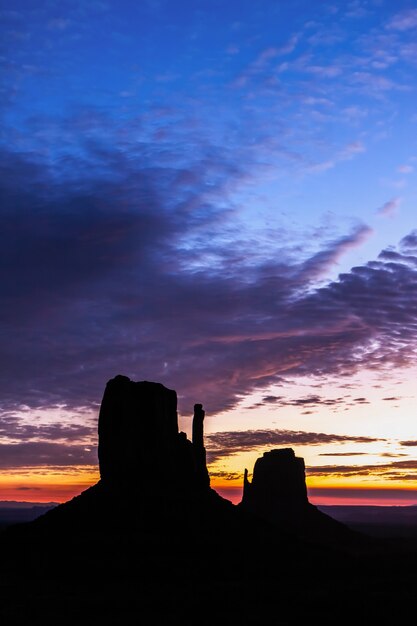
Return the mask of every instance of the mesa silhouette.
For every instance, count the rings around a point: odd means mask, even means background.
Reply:
[[[248,480],[245,470],[243,498],[239,506],[234,506],[211,488],[206,462],[203,428],[205,413],[201,404],[195,404],[192,428],[192,442],[178,428],[177,393],[159,383],[145,381],[135,382],[119,374],[107,383],[101,405],[98,422],[100,482],[77,497],[47,513],[37,520],[37,525],[101,526],[118,524],[153,528],[170,526],[180,528],[180,532],[195,530],[195,522],[198,517],[200,526],[210,523],[224,524],[226,519],[238,526],[247,524],[249,519],[276,526],[281,532],[324,542],[353,540],[356,535],[350,529],[321,512],[308,501],[303,458],[296,458],[292,449],[272,450],[256,461],[252,484]],[[124,516],[125,504],[129,502],[129,512]]]
[[[93,528],[97,530],[113,526],[137,528],[146,527],[154,531],[158,528],[163,529],[169,534],[174,528],[182,534],[195,528],[196,519],[201,518],[205,524],[212,516],[227,517],[235,507],[210,488],[203,437],[204,412],[201,404],[194,405],[193,440],[189,441],[185,433],[179,432],[177,412],[177,393],[159,383],[145,381],[135,382],[124,376],[118,375],[107,383],[99,414],[98,432],[99,436],[98,455],[101,481],[70,501],[59,506],[37,519],[34,524],[40,528],[46,526],[52,530],[56,527],[69,525],[73,528]]]
[[[154,382],[134,382],[124,376],[115,376],[106,386],[99,414],[99,482],[70,501],[52,509],[34,521],[7,529],[0,536],[2,562],[0,618],[2,624],[83,625],[99,624],[104,626],[141,624],[195,626],[286,624],[332,624],[342,605],[345,621],[371,623],[388,618],[402,624],[415,589],[415,576],[409,576],[409,564],[414,570],[417,562],[415,552],[396,552],[391,544],[380,544],[352,531],[321,512],[308,502],[303,461],[291,449],[271,450],[256,462],[251,484],[245,474],[243,500],[237,507],[220,496],[210,486],[204,443],[204,412],[202,404],[195,404],[191,441],[178,429],[176,392]],[[388,585],[383,604],[368,603]]]

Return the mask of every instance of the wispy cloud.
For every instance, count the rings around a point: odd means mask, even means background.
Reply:
[[[65,466],[89,466],[96,467],[97,463],[97,453],[96,449],[87,448],[77,445],[71,445],[43,442],[26,442],[17,444],[0,444],[0,466],[3,470],[7,470],[27,467],[48,466],[58,467]]]
[[[335,452],[331,452],[329,453],[321,453],[317,456],[321,456],[342,457],[361,456],[365,456],[368,454],[364,452],[338,452],[340,453]]]
[[[397,167],[397,171],[402,174],[409,174],[413,172],[414,172],[414,167],[410,165],[406,164],[404,164]]]
[[[401,203],[401,197],[395,197],[385,202],[382,206],[377,209],[377,213],[382,216],[387,217],[392,217],[397,213]]]
[[[206,444],[209,462],[213,463],[215,460],[242,452],[253,450],[264,447],[289,446],[318,445],[333,443],[371,443],[385,440],[381,439],[361,436],[341,435],[321,433],[275,429],[276,430],[261,430],[233,431],[213,433],[206,435]]]
[[[331,158],[324,161],[317,161],[306,166],[306,170],[315,173],[325,172],[336,167],[338,163],[339,163],[353,159],[357,155],[366,151],[364,144],[360,141],[352,141],[334,153]]]
[[[293,34],[285,44],[277,49],[278,56],[279,55],[287,55],[293,52],[295,49],[300,39],[300,34]]]
[[[369,404],[369,401],[364,397],[358,397],[354,398],[350,395],[346,395],[341,397],[331,398],[326,398],[316,394],[310,394],[310,395],[294,398],[287,397],[280,395],[279,396],[273,395],[264,396],[261,401],[248,408],[257,408],[264,405],[273,405],[280,408],[291,406],[307,409],[316,409],[322,406],[332,407],[330,408],[335,411],[360,404]],[[385,398],[388,400],[394,400],[394,398]]]
[[[18,416],[12,416],[2,415],[0,423],[0,443],[31,442],[38,442],[59,441],[63,443],[76,443],[82,442],[86,444],[96,443],[96,427],[83,424],[72,423],[64,425],[60,423],[44,424],[38,424],[36,420],[32,419],[30,423],[25,422]]]
[[[232,83],[232,87],[239,88],[243,88],[259,75],[264,73],[270,65],[271,61],[280,55],[281,53],[276,47],[268,47],[261,51],[250,65],[239,74]]]
[[[383,464],[345,465],[331,465],[315,467],[309,467],[305,469],[308,476],[331,476],[348,477],[359,476],[380,477],[390,480],[417,480],[417,461],[413,460],[406,460],[402,461],[395,461]]]
[[[2,245],[3,324],[6,332],[2,345],[3,407],[24,404],[32,407],[57,405],[84,406],[100,400],[104,382],[118,373],[164,382],[179,391],[181,411],[188,412],[199,398],[211,412],[233,406],[246,394],[277,382],[283,376],[349,374],[361,367],[399,367],[413,361],[416,336],[414,290],[416,264],[415,233],[411,233],[401,241],[400,252],[385,249],[378,259],[341,274],[337,279],[323,282],[343,253],[362,243],[371,231],[365,224],[355,225],[350,233],[322,242],[318,251],[279,247],[254,250],[253,242],[232,227],[232,209],[223,200],[246,175],[246,165],[236,165],[232,156],[209,145],[197,146],[194,160],[179,167],[177,150],[167,141],[163,161],[153,160],[150,144],[147,162],[129,146],[117,151],[93,143],[87,154],[97,179],[72,157],[70,177],[52,183],[48,169],[42,164],[4,151],[0,164],[3,172]],[[53,193],[43,194],[45,188],[54,189]]]
[[[402,64],[415,62],[412,34],[414,11],[396,13],[387,21],[376,20],[371,33],[365,20],[359,21],[351,41],[345,18],[359,17],[364,5],[351,4],[345,11],[324,9],[300,31],[289,28],[277,39],[250,38],[248,23],[238,22],[219,48],[217,62],[213,48],[192,71],[193,82],[206,69],[217,79],[194,82],[192,94],[171,90],[166,98],[158,96],[170,83],[158,82],[144,108],[117,95],[117,115],[102,93],[96,106],[69,105],[68,113],[20,117],[20,127],[6,127],[0,161],[2,188],[0,265],[2,286],[2,407],[98,406],[105,380],[120,372],[135,378],[159,380],[179,391],[180,410],[186,414],[199,399],[212,412],[235,406],[245,395],[279,382],[284,377],[350,375],[362,367],[378,370],[403,367],[415,361],[417,233],[406,233],[401,243],[331,279],[343,255],[362,245],[373,231],[359,220],[333,234],[325,230],[313,240],[301,231],[289,236],[281,225],[250,231],[240,213],[244,204],[256,206],[259,180],[275,183],[278,176],[317,173],[325,179],[337,165],[350,166],[372,148],[371,129],[396,117],[396,100],[385,109],[386,100],[372,101],[374,93],[394,98],[403,96],[402,88],[412,85]],[[11,49],[5,98],[21,88],[28,70],[27,49]],[[68,38],[79,16],[102,11],[89,5],[60,18],[47,36]],[[240,55],[233,43],[228,74],[224,67],[224,50],[247,28],[245,38],[239,37]],[[380,215],[392,215],[400,204],[397,196],[379,208]],[[137,94],[136,85],[118,85],[115,94]],[[152,71],[152,76],[176,76],[178,67]],[[234,76],[241,80],[243,92],[225,89]],[[16,32],[21,15],[8,12],[7,20]],[[318,203],[304,194],[304,215]],[[342,124],[338,139],[332,139],[334,124]],[[277,71],[282,61],[287,71]],[[311,409],[315,403],[298,404]]]
[[[410,9],[399,12],[390,19],[387,25],[387,28],[392,30],[399,31],[406,31],[417,28],[417,9]]]

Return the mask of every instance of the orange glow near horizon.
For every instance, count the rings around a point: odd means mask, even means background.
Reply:
[[[288,382],[285,387],[272,385],[246,397],[234,409],[211,415],[208,411],[205,421],[205,432],[212,488],[237,504],[241,499],[244,469],[248,467],[250,479],[257,459],[273,448],[292,447],[296,456],[304,459],[309,497],[313,504],[417,504],[417,446],[415,420],[416,395],[414,381],[417,375],[417,365],[397,378],[376,372],[363,372],[348,380],[328,379],[325,383],[307,378]],[[57,466],[49,465],[25,467],[15,466],[2,470],[0,477],[0,499],[32,502],[67,501],[97,482],[99,478],[97,462],[91,465]],[[49,426],[57,424],[82,426],[88,424],[92,431],[69,443],[89,450],[94,462],[97,458],[93,449],[97,446],[96,427],[97,418],[96,411],[81,411],[75,415],[63,406],[55,409],[24,411],[21,416],[22,423]],[[179,413],[179,428],[191,438],[192,415]],[[262,402],[264,397],[283,398],[277,403]],[[53,441],[65,446],[68,442],[64,438]],[[366,403],[353,401],[366,397]],[[17,439],[6,443],[19,445]]]
[[[354,488],[334,487],[332,488],[308,488],[308,495],[309,501],[316,506],[333,505],[374,506],[406,506],[417,505],[417,490],[405,489],[375,488]],[[242,500],[242,487],[226,486],[224,484],[220,486],[212,485],[215,490],[223,497],[237,504]]]
[[[335,482],[329,483],[312,484],[312,480],[307,480],[308,499],[313,505],[357,505],[398,506],[417,505],[417,488],[409,485],[398,485],[394,488],[391,484],[380,483],[374,482],[366,485],[353,482],[342,485]],[[241,502],[243,489],[243,480],[220,480],[213,478],[210,485],[223,497],[230,500],[235,504]]]
[[[3,473],[0,477],[0,500],[34,502],[42,503],[47,502],[65,502],[76,496],[99,480],[99,474],[97,468],[84,468],[80,471],[76,471],[76,468],[62,468],[58,469],[44,468],[26,468],[26,471],[12,472]]]
[[[21,501],[38,503],[49,502],[65,502],[78,495],[83,491],[96,483],[99,479],[98,471],[69,472],[67,468],[49,474],[44,467],[44,473],[1,475],[0,480],[0,501]],[[398,484],[394,489],[391,485],[375,481],[366,485],[353,481],[348,484],[341,484],[334,480],[326,484],[324,481],[314,481],[307,479],[309,501],[314,505],[358,505],[403,506],[417,504],[417,488],[409,485]],[[227,480],[211,477],[211,487],[223,497],[237,504],[242,500],[243,479]]]

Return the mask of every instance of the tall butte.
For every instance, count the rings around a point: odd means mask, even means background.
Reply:
[[[107,383],[100,408],[98,429],[99,439],[98,453],[100,470],[100,481],[70,501],[51,510],[33,523],[49,530],[54,528],[102,530],[112,527],[150,530],[164,536],[186,537],[191,532],[196,540],[209,532],[213,537],[227,528],[235,533],[247,529],[264,528],[265,521],[271,523],[285,533],[312,538],[340,537],[345,527],[325,515],[308,502],[303,459],[296,458],[292,449],[272,450],[256,461],[252,484],[248,480],[246,471],[243,498],[237,508],[211,489],[207,467],[203,428],[205,414],[201,404],[195,404],[192,428],[192,442],[178,428],[177,393],[159,383],[145,381],[135,382],[124,376],[118,375]]]
[[[201,492],[208,490],[210,486],[209,476],[206,465],[203,432],[204,412],[200,403],[194,406],[193,429],[193,442],[189,441],[184,433],[178,431],[177,395],[175,391],[167,388],[160,383],[148,382],[133,382],[127,377],[118,375],[107,383],[100,410],[98,431],[99,437],[98,453],[102,485],[123,490],[136,491],[139,487],[143,493],[151,490]]]
[[[254,467],[252,482],[248,481],[248,472],[245,468],[243,494],[241,502],[238,507],[265,520],[274,524],[282,530],[307,539],[342,542],[354,539],[356,535],[345,526],[322,512],[309,502],[307,492],[304,460],[296,456],[292,448],[283,448],[265,452],[262,457],[258,458]]]
[[[168,534],[175,528],[184,531],[191,526],[198,529],[199,520],[222,520],[234,507],[230,502],[222,498],[211,488],[206,462],[203,427],[205,414],[201,404],[195,404],[192,431],[192,442],[178,429],[177,398],[176,392],[159,383],[145,381],[135,382],[125,376],[119,375],[107,382],[100,409],[98,431],[99,439],[98,452],[100,472],[100,481],[70,501],[53,509],[37,520],[36,524],[57,528],[61,526],[105,528],[111,526],[158,528]]]

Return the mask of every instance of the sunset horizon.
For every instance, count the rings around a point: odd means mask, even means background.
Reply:
[[[197,401],[206,407],[205,442],[211,485],[221,494],[239,502],[245,468],[251,473],[257,458],[274,448],[291,448],[304,459],[310,500],[314,504],[417,505],[417,441],[415,381],[417,377],[417,216],[416,6],[408,1],[352,0],[345,2],[236,2],[168,0],[64,2],[3,0],[1,27],[4,40],[1,119],[2,333],[0,428],[0,501],[65,502],[98,482],[97,443],[98,411],[106,382],[117,374],[160,383],[178,393],[179,428],[190,438],[193,406]]]
[[[417,560],[417,0],[0,0],[0,295],[0,552],[2,556],[0,614],[1,626],[143,626],[392,625],[413,623]]]
[[[413,461],[388,461],[366,465],[358,463],[357,457],[365,456],[377,459],[408,456],[404,453],[380,452],[369,452],[369,448],[383,444],[383,449],[413,447],[414,441],[401,441],[367,436],[321,433],[283,429],[255,430],[250,429],[238,431],[208,431],[205,439],[211,487],[223,497],[238,505],[242,498],[244,470],[248,469],[248,476],[252,477],[252,469],[257,458],[269,450],[292,447],[297,455],[304,459],[303,451],[315,450],[315,458],[324,457],[318,465],[306,465],[306,482],[310,503],[317,505],[353,505],[404,506],[417,505],[417,490],[406,477],[401,478],[408,466],[414,467]],[[91,436],[83,451],[91,462],[95,457],[98,462],[79,466],[70,466],[68,457],[59,459],[60,451],[57,447],[57,465],[51,467],[46,465],[28,466],[12,471],[3,470],[0,480],[1,501],[44,503],[62,503],[77,496],[100,480],[97,452],[97,437]],[[179,425],[191,440],[191,419],[179,414]],[[211,428],[216,424],[215,416],[207,415],[206,422]],[[65,452],[71,457],[75,450],[63,443]],[[74,425],[72,433],[77,437],[80,426]],[[342,461],[336,465],[329,465],[328,459],[338,460]],[[341,464],[347,457],[355,461],[350,464]],[[347,444],[351,451],[342,452]],[[352,451],[353,445],[362,452]],[[258,440],[272,442],[260,444]],[[329,449],[333,452],[316,452]],[[392,479],[394,473],[395,486]]]

